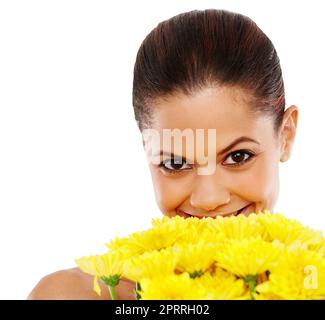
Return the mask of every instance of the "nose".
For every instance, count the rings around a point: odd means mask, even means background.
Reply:
[[[190,200],[191,206],[207,211],[213,210],[220,206],[227,205],[230,201],[230,193],[226,187],[218,180],[215,174],[210,175],[197,175],[195,179],[196,179],[194,187],[191,194]]]

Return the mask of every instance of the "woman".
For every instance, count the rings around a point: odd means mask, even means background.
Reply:
[[[136,121],[143,136],[143,144],[147,154],[157,202],[163,214],[169,216],[179,215],[183,216],[210,217],[247,214],[265,209],[272,211],[277,199],[279,190],[278,164],[289,159],[296,132],[298,113],[296,105],[285,108],[285,95],[280,62],[273,44],[250,18],[233,12],[209,9],[202,11],[197,10],[180,14],[160,23],[144,40],[138,52],[134,68],[133,103]],[[97,296],[92,289],[92,277],[83,273],[76,268],[56,272],[43,278],[29,295],[29,299],[110,299],[107,288],[101,283],[103,295]],[[124,278],[117,287],[117,294],[119,299],[133,299],[134,284]]]

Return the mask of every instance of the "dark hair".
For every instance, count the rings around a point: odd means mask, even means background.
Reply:
[[[277,133],[282,122],[285,105],[284,87],[280,62],[276,51],[271,41],[251,19],[244,15],[224,10],[209,9],[205,10],[195,10],[179,14],[158,24],[144,39],[137,53],[134,69],[133,88],[133,104],[135,117],[140,131],[151,126],[153,107],[152,105],[157,98],[166,98],[176,93],[182,93],[189,95],[200,89],[217,85],[237,86],[248,92],[251,98],[253,114],[266,114],[274,118],[274,129]]]

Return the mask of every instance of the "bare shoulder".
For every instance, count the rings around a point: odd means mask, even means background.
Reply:
[[[39,281],[27,297],[28,300],[111,300],[107,286],[100,280],[99,282],[101,289],[101,295],[98,295],[93,289],[93,276],[87,274],[83,272],[78,268],[72,268],[70,269],[60,270],[45,276]],[[123,278],[116,287],[117,296],[119,299],[130,300],[134,300],[134,293],[135,283]]]

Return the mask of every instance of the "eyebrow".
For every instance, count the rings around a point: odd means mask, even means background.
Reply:
[[[246,136],[243,136],[236,139],[226,147],[225,148],[218,152],[217,156],[220,156],[226,153],[232,149],[238,144],[244,142],[252,142],[257,144],[259,145],[261,144],[257,141],[251,138]],[[161,150],[159,154],[161,156],[163,155],[167,155],[175,157],[175,155],[174,153],[166,152],[168,151]],[[178,156],[176,155],[178,157],[182,157],[184,161],[185,160],[182,156]]]
[[[222,155],[230,150],[235,146],[240,143],[245,142],[252,142],[257,144],[259,145],[261,144],[257,141],[249,137],[243,136],[241,137],[236,139],[229,145],[225,148],[221,150],[218,154],[218,156]]]

